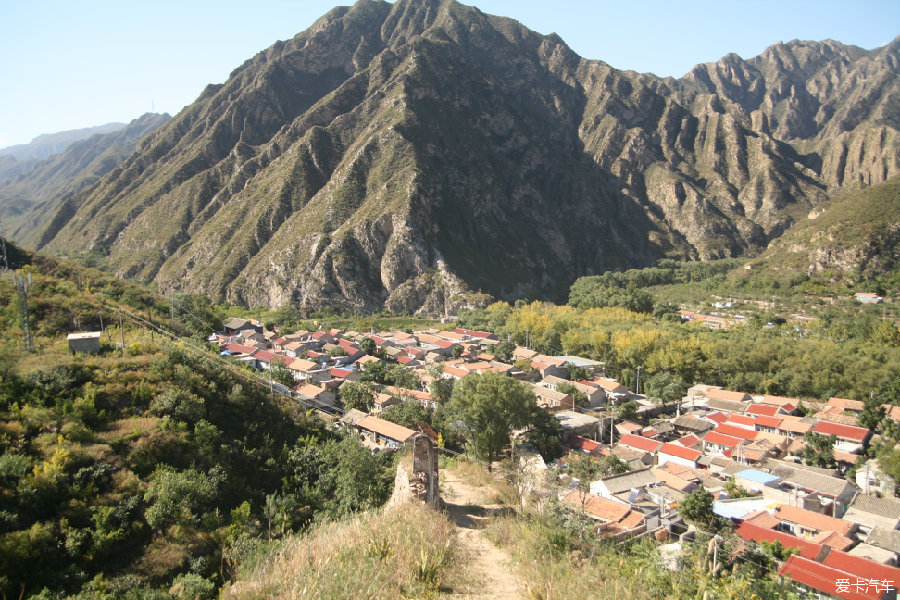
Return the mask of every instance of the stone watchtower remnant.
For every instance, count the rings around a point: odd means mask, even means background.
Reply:
[[[439,449],[428,435],[420,433],[412,437],[408,442],[412,450],[411,455],[403,458],[398,465],[394,485],[394,490],[389,505],[405,501],[411,498],[425,503],[436,508],[440,506],[440,500],[438,466],[438,457]]]

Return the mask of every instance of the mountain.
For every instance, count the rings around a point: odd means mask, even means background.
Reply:
[[[34,159],[19,161],[11,156],[0,156],[0,232],[23,243],[30,244],[34,241],[31,235],[43,221],[56,212],[65,198],[97,182],[100,178],[126,159],[133,151],[140,140],[171,118],[168,114],[147,114],[107,133],[96,133],[85,139],[71,142],[63,151],[42,160]],[[106,129],[112,125],[77,131],[82,132]],[[63,132],[73,135],[77,132]]]
[[[894,176],[886,182],[822,203],[781,237],[771,243],[767,250],[749,262],[737,276],[741,278],[752,277],[756,274],[783,279],[805,274],[810,276],[845,277],[851,280],[869,279],[900,270],[900,176]]]
[[[32,159],[41,160],[62,152],[72,144],[78,141],[100,134],[113,133],[126,127],[125,123],[112,122],[103,125],[48,134],[43,134],[36,137],[29,143],[10,146],[0,149],[0,157],[9,156],[21,161]]]
[[[441,312],[464,303],[472,290],[508,297],[570,283],[577,276],[654,263],[658,258],[709,259],[760,251],[814,208],[837,193],[879,183],[899,172],[900,39],[872,52],[830,41],[782,43],[747,61],[732,54],[676,79],[624,71],[575,55],[558,36],[534,33],[511,19],[492,16],[450,0],[361,1],[351,7],[336,8],[291,40],[277,43],[239,66],[222,85],[209,85],[194,103],[141,143],[133,155],[88,190],[68,198],[34,235],[35,245],[54,251],[94,249],[109,254],[108,266],[120,275],[156,283],[162,292],[181,289],[249,305],[341,305],[361,309]]]

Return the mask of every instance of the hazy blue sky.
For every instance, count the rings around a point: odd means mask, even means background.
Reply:
[[[29,141],[37,135],[117,121],[127,122],[149,111],[176,113],[194,100],[207,83],[220,83],[246,59],[280,39],[286,39],[303,30],[339,2],[320,0],[215,0],[163,0],[135,3],[119,0],[46,0],[24,1],[0,0],[0,147]],[[581,56],[603,60],[615,67],[680,77],[698,63],[716,60],[731,51],[749,59],[774,43],[796,39],[820,40],[829,38],[870,49],[885,44],[900,34],[900,0],[675,0],[659,1],[553,0],[463,0],[485,12],[514,18],[540,33],[556,32]]]

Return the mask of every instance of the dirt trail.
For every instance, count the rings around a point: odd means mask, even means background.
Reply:
[[[508,553],[492,544],[486,537],[483,530],[491,516],[504,510],[500,505],[486,503],[491,492],[489,488],[475,487],[466,483],[452,470],[441,470],[442,499],[449,516],[456,523],[457,535],[465,561],[465,580],[454,586],[454,592],[444,597],[471,600],[518,600],[524,596],[524,585],[514,573]]]

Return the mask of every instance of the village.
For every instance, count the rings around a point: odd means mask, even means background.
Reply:
[[[576,356],[548,356],[504,340],[489,332],[457,328],[449,330],[358,332],[333,329],[289,333],[270,331],[254,320],[229,318],[223,332],[210,336],[222,354],[262,372],[286,368],[294,382],[292,388],[272,381],[273,390],[290,394],[307,406],[333,416],[337,425],[355,432],[373,450],[399,448],[422,432],[437,441],[437,434],[423,421],[418,432],[377,416],[389,407],[410,401],[434,409],[440,401],[428,391],[436,375],[451,382],[473,375],[493,372],[526,382],[533,390],[538,405],[559,420],[564,465],[586,456],[599,460],[615,456],[629,470],[583,483],[569,476],[559,498],[563,503],[587,513],[595,522],[597,535],[619,538],[653,535],[674,550],[696,532],[679,517],[678,507],[691,492],[706,490],[714,498],[712,509],[719,518],[730,521],[748,546],[778,543],[789,552],[778,573],[805,589],[829,598],[895,598],[900,584],[900,500],[894,495],[896,482],[879,468],[877,459],[862,461],[874,433],[855,424],[864,402],[840,397],[822,401],[736,392],[701,384],[694,385],[682,400],[666,407],[605,376],[604,364]],[[378,363],[412,372],[409,386],[379,385],[370,412],[344,407],[340,390]],[[835,467],[823,468],[804,464],[812,438],[831,440]],[[900,407],[884,406],[888,418],[900,423]],[[536,454],[528,457],[532,468],[547,468]],[[629,403],[631,411],[617,410]],[[846,474],[856,468],[852,481]]]

